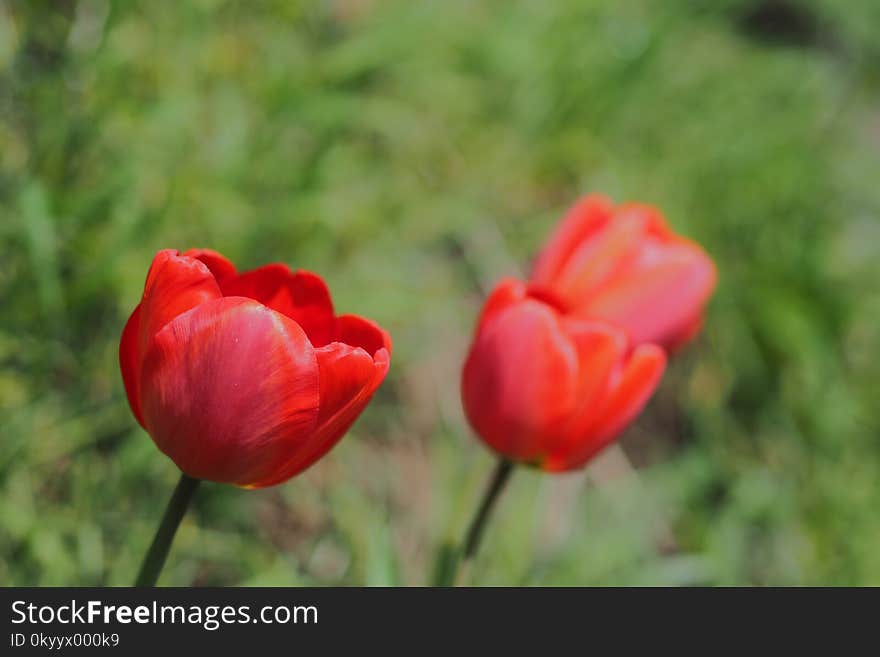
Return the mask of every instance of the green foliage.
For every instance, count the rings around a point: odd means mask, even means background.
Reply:
[[[131,581],[176,479],[176,469],[153,445],[128,412],[116,361],[117,340],[156,249],[216,247],[244,268],[278,260],[325,275],[340,310],[373,317],[391,331],[396,346],[389,379],[345,441],[302,477],[270,490],[247,492],[207,483],[181,528],[162,581],[168,584],[423,584],[443,568],[490,471],[491,457],[466,428],[458,401],[458,373],[482,292],[496,277],[523,268],[566,205],[588,190],[657,204],[677,229],[703,243],[718,262],[721,281],[701,339],[677,359],[648,411],[621,441],[637,472],[620,474],[612,452],[583,475],[551,477],[524,470],[515,473],[475,568],[475,582],[489,584],[880,584],[880,357],[878,88],[880,24],[874,0],[587,1],[381,2],[371,0],[153,3],[71,0],[0,3],[0,584],[126,584]]]

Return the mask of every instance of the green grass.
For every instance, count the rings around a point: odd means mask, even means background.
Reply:
[[[138,426],[127,408],[116,359],[119,334],[140,293],[152,255],[160,248],[213,247],[246,268],[277,260],[318,272],[330,282],[338,310],[373,317],[390,331],[396,344],[389,379],[347,438],[303,476],[273,489],[249,492],[207,483],[184,521],[161,582],[168,584],[421,584],[429,582],[445,546],[459,539],[491,467],[492,457],[469,433],[458,402],[458,373],[482,291],[501,275],[523,269],[568,203],[589,190],[657,204],[676,229],[703,243],[719,264],[720,282],[702,338],[675,362],[646,413],[620,442],[637,471],[618,476],[619,453],[608,454],[584,474],[552,477],[525,470],[515,473],[475,568],[474,582],[488,584],[880,584],[880,259],[880,22],[874,0],[789,0],[786,20],[767,26],[757,0],[402,2],[359,0],[168,3],[0,1],[0,584],[130,584],[178,473]]]

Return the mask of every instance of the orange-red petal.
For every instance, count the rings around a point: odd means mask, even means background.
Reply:
[[[374,359],[363,348],[335,342],[315,350],[319,371],[320,393],[320,409],[316,427],[308,442],[303,448],[291,454],[289,459],[268,478],[257,483],[257,487],[269,486],[285,480],[299,473],[320,458],[336,445],[359,416],[383,380],[389,368],[389,353],[383,346],[379,348]]]
[[[478,434],[498,452],[516,460],[533,461],[543,457],[547,447],[561,434],[575,407],[579,385],[579,372],[577,351],[569,336],[564,330],[554,309],[538,301],[528,299],[498,312],[485,323],[477,335],[464,367],[462,382],[462,399],[466,415]]]
[[[639,252],[647,227],[647,221],[642,215],[630,214],[626,216],[617,216],[600,231],[595,232],[590,239],[585,240],[574,249],[565,263],[559,270],[552,284],[552,289],[568,309],[577,308],[610,280],[626,271]]]
[[[659,383],[665,368],[666,358],[664,351],[655,345],[640,345],[635,349],[603,403],[596,413],[592,422],[580,429],[580,436],[576,436],[572,443],[572,449],[568,454],[560,455],[548,469],[571,469],[580,467],[615,439],[635,418],[645,406]]]
[[[221,254],[211,249],[190,249],[183,253],[182,256],[198,259],[207,266],[218,282],[230,277],[235,276],[237,272],[234,264]]]
[[[644,244],[638,257],[579,305],[577,312],[586,316],[599,317],[623,326],[629,333],[632,341],[637,344],[651,342],[668,346],[683,341],[683,334],[691,333],[695,318],[713,291],[716,281],[716,271],[713,261],[699,248],[687,243],[660,244],[655,241]]]
[[[584,317],[602,319],[619,325],[626,329],[633,344],[654,343],[669,348],[682,344],[695,334],[703,308],[714,288],[716,281],[715,265],[699,245],[674,233],[656,208],[641,203],[625,203],[615,208],[607,198],[590,196],[579,202],[565,217],[540,254],[532,275],[530,288],[557,302],[563,310]]]
[[[336,323],[334,340],[353,347],[360,347],[372,358],[381,349],[385,348],[390,356],[392,345],[390,335],[375,323],[365,318],[355,315],[343,315],[336,318]]]
[[[614,207],[610,198],[596,194],[591,194],[582,198],[570,208],[534,263],[530,280],[533,284],[543,287],[551,285],[577,248],[605,226],[613,215]]]
[[[602,408],[609,393],[613,375],[626,355],[629,345],[625,333],[620,329],[604,322],[578,320],[574,318],[564,318],[563,323],[578,353],[578,382],[576,406],[565,429],[547,449],[549,460],[559,453],[567,453],[576,441],[581,440]]]
[[[300,324],[315,347],[322,346],[334,340],[335,322],[332,300],[325,282],[316,274],[302,270],[294,272],[284,264],[270,264],[241,274],[236,277],[225,279],[221,284],[224,296],[242,296],[254,299],[274,310],[283,314]]]
[[[223,296],[213,275],[207,266],[199,260],[179,255],[175,250],[164,250],[157,253],[149,270],[141,303],[139,336],[138,341],[141,356],[145,353],[148,343],[156,333],[177,316],[201,304]]]
[[[141,371],[141,399],[145,426],[158,446],[185,472],[193,477],[250,486],[272,477],[291,456],[307,447],[318,418],[320,390],[317,357],[305,333],[297,323],[249,298],[227,297],[207,302],[172,320],[151,339]]]
[[[525,299],[527,295],[527,286],[521,281],[511,277],[507,277],[499,281],[487,298],[482,308],[476,327],[477,332],[492,318],[500,312],[513,305]]]

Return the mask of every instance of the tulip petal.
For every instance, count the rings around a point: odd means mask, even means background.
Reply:
[[[663,243],[668,243],[678,241],[685,241],[685,239],[677,235],[670,229],[664,216],[660,210],[653,206],[647,204],[636,202],[624,202],[617,206],[615,213],[619,216],[638,216],[644,221],[646,233]]]
[[[581,444],[575,446],[569,454],[565,455],[564,460],[557,460],[553,469],[571,469],[580,467],[615,439],[635,418],[642,410],[651,397],[661,378],[666,364],[665,352],[655,345],[647,344],[636,348],[620,375],[618,380],[608,395],[589,426],[582,428]]]
[[[139,424],[143,427],[144,422],[141,410],[140,395],[140,378],[141,362],[138,336],[140,325],[141,306],[139,304],[130,316],[123,330],[120,342],[119,356],[121,373],[129,404]]]
[[[665,244],[652,241],[644,244],[638,258],[578,307],[577,313],[586,316],[601,317],[626,328],[633,343],[653,342],[666,345],[679,341],[679,334],[693,327],[695,309],[701,309],[713,291],[717,275],[713,262],[699,247],[685,242]]]
[[[565,318],[564,324],[577,351],[579,367],[577,395],[577,409],[572,416],[567,429],[560,437],[560,449],[566,452],[571,446],[572,440],[581,437],[601,410],[610,388],[612,375],[626,354],[629,344],[625,333],[620,329],[604,322],[578,320],[573,318]]]
[[[146,353],[148,343],[156,333],[176,317],[196,306],[222,296],[220,289],[207,266],[197,259],[181,256],[175,250],[163,250],[156,254],[148,274],[141,303],[139,339],[139,347],[141,356]]]
[[[511,277],[506,277],[500,281],[489,295],[484,304],[476,327],[476,333],[492,318],[500,312],[525,298],[527,294],[527,289],[525,284],[519,280]]]
[[[315,348],[332,342],[335,326],[334,312],[330,294],[325,282],[316,274],[302,270],[293,272],[284,264],[271,264],[241,274],[234,278],[224,280],[221,286],[225,296],[242,296],[257,300],[268,307],[289,317],[301,325]]]
[[[185,257],[191,257],[199,260],[207,266],[218,282],[222,280],[236,275],[236,269],[233,263],[219,253],[209,249],[191,249],[181,254]]]
[[[270,486],[292,477],[320,458],[336,445],[359,416],[385,377],[389,367],[388,351],[381,346],[374,359],[362,348],[335,342],[315,350],[318,364],[321,396],[319,415],[316,428],[308,444],[302,449],[293,454],[270,478],[257,483],[256,487]]]
[[[643,408],[654,392],[665,370],[666,360],[665,352],[655,345],[647,344],[636,348],[625,368],[615,389],[607,400],[601,419],[594,429],[600,441],[606,441],[614,438],[624,427],[630,423]]]
[[[704,305],[713,291],[716,280],[715,265],[698,244],[674,234],[657,208],[639,203],[623,203],[615,209],[606,198],[594,204],[589,196],[570,211],[538,259],[530,287],[558,301],[562,310],[584,317],[600,318],[623,326],[635,344],[652,343],[668,348],[678,347],[696,334]]]
[[[375,323],[357,315],[343,315],[336,318],[335,340],[353,347],[361,347],[372,359],[380,349],[386,349],[390,356],[392,345],[390,335]]]
[[[548,305],[529,299],[496,314],[478,334],[464,367],[462,382],[462,399],[466,415],[477,433],[491,446],[501,453],[518,460],[533,461],[544,456],[544,446],[561,434],[577,402],[579,369],[575,347],[560,324],[557,313]]]
[[[146,427],[160,449],[190,476],[247,486],[269,478],[294,453],[305,448],[315,426],[319,410],[319,380],[317,358],[305,332],[295,321],[249,298],[227,297],[205,303],[173,320],[153,337],[143,363],[141,375],[141,401]]]
[[[336,342],[316,350],[316,354],[319,370],[320,395],[321,401],[318,420],[318,427],[324,424],[342,408],[356,397],[374,379],[375,367],[373,359],[364,349]]]
[[[647,225],[646,220],[639,215],[632,214],[627,216],[617,216],[607,225],[606,229],[599,232],[591,239],[585,241],[576,248],[558,274],[553,284],[553,291],[559,295],[568,309],[576,308],[588,300],[608,281],[626,271],[639,254],[639,249],[646,233]]]
[[[551,286],[573,254],[584,241],[589,239],[598,231],[607,224],[613,215],[614,207],[611,200],[601,195],[593,194],[584,197],[571,207],[550,240],[542,250],[535,262],[530,280],[535,286],[546,287]]]

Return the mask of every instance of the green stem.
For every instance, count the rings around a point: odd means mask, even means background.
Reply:
[[[486,489],[481,503],[470,525],[466,535],[455,579],[456,584],[459,585],[464,582],[473,559],[478,549],[486,526],[491,513],[513,470],[514,463],[501,457],[497,464]]]
[[[178,527],[186,511],[190,501],[200,481],[181,473],[181,477],[166,508],[165,512],[148,551],[144,558],[143,562],[135,583],[139,587],[150,587],[155,586],[165,562]]]

